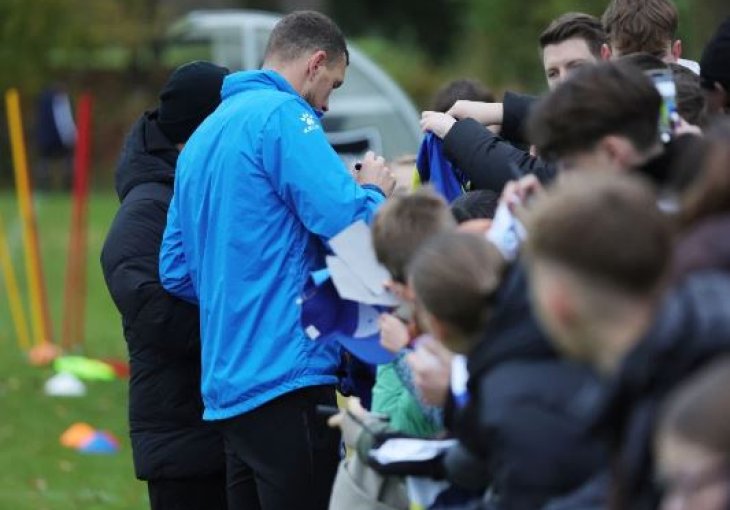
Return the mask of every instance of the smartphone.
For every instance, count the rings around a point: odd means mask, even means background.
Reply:
[[[668,69],[661,69],[651,70],[647,72],[653,81],[662,98],[662,105],[660,113],[659,126],[661,139],[663,143],[667,143],[673,138],[676,128],[679,124],[680,118],[677,105],[677,90],[672,71]]]

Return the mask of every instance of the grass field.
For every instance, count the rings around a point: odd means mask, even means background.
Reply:
[[[87,383],[88,395],[79,399],[46,397],[43,393],[43,383],[53,374],[52,370],[31,367],[16,343],[15,334],[10,318],[5,287],[0,285],[0,436],[0,509],[28,510],[123,509],[134,510],[146,508],[146,486],[134,478],[126,421],[126,381]],[[89,213],[88,290],[85,356],[125,358],[126,353],[118,316],[105,288],[98,260],[104,237],[117,206],[116,196],[110,193],[92,195]],[[66,195],[50,194],[35,198],[40,234],[40,240],[55,336],[60,334],[71,200]],[[60,447],[59,436],[68,426],[77,421],[84,421],[95,427],[111,431],[121,440],[121,453],[109,456],[88,456]],[[0,208],[13,254],[16,275],[25,291],[22,243],[16,202],[12,192],[0,191]]]

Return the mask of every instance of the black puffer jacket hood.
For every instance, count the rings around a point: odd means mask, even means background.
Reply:
[[[157,124],[157,110],[144,114],[136,123],[125,140],[115,175],[115,188],[120,201],[137,185],[146,182],[173,184],[178,151],[169,141],[160,130]]]

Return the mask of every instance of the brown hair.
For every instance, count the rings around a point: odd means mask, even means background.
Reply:
[[[671,70],[676,87],[676,98],[678,112],[683,119],[694,125],[703,126],[706,122],[706,96],[700,85],[700,77],[692,71],[682,65],[673,63],[666,63],[656,56],[644,52],[634,53],[620,58],[621,64],[631,64],[645,72],[666,69]]]
[[[551,261],[571,271],[600,282],[631,295],[641,297],[653,294],[663,280],[669,265],[672,246],[671,231],[666,218],[657,207],[655,194],[648,184],[633,175],[607,175],[603,173],[582,172],[563,175],[557,185],[537,202],[529,214],[527,225],[528,233],[526,252],[529,258]]]
[[[688,441],[696,443],[709,450],[730,457],[730,422],[726,419],[730,411],[730,358],[725,357],[712,363],[690,378],[670,395],[666,400],[661,415],[659,429],[660,434],[675,434]]]
[[[458,79],[448,83],[436,92],[433,99],[431,109],[438,112],[446,112],[459,100],[464,100],[484,102],[494,102],[495,99],[493,93],[483,84],[480,81],[471,79]]]
[[[372,230],[374,250],[378,259],[388,270],[396,281],[405,282],[407,267],[416,251],[427,239],[445,230],[454,228],[456,223],[446,202],[429,188],[422,188],[411,194],[392,197],[377,213]]]
[[[327,53],[327,61],[332,62],[344,57],[347,64],[349,64],[349,54],[344,35],[335,22],[325,15],[315,11],[296,11],[282,18],[274,27],[270,35],[265,54],[265,60],[275,55],[284,61],[289,61],[297,59],[306,51],[317,51],[322,50]]]
[[[686,121],[691,124],[699,126],[703,126],[707,124],[706,111],[706,95],[701,87],[700,78],[698,75],[680,64],[670,63],[669,67],[672,71],[677,90],[677,105],[680,116]]]
[[[661,58],[666,54],[668,46],[675,38],[678,27],[678,12],[671,0],[612,0],[602,16],[602,22],[613,50],[623,55],[639,52],[646,52]]]
[[[730,120],[722,119],[711,126],[707,131],[703,140],[704,148],[704,156],[701,162],[701,173],[694,180],[683,197],[682,218],[684,224],[688,225],[713,215],[730,212]]]
[[[607,41],[606,34],[599,19],[588,14],[571,12],[563,15],[553,20],[540,36],[539,40],[540,48],[543,49],[547,46],[561,43],[570,39],[577,38],[585,40],[591,52],[596,58],[600,58],[601,50],[602,45]]]
[[[473,234],[458,232],[450,232],[438,235],[423,245],[414,258],[409,271],[409,279],[418,300],[429,313],[468,338],[478,334],[485,325],[492,300],[500,281],[503,261],[497,249],[482,236]]]
[[[633,66],[617,63],[602,63],[584,67],[546,96],[533,108],[528,124],[528,133],[531,143],[535,145],[542,157],[554,160],[572,154],[591,150],[604,136],[619,135],[627,137],[639,151],[647,151],[659,141],[658,125],[661,103],[661,98],[650,78]]]

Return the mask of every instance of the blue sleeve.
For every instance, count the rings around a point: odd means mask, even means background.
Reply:
[[[358,185],[328,141],[317,117],[307,108],[296,100],[291,100],[280,106],[270,117],[264,130],[262,142],[262,154],[263,166],[277,193],[288,207],[294,212],[309,231],[327,240],[358,220],[364,220],[369,225],[378,207],[386,199],[380,190]]]
[[[167,222],[162,241],[159,259],[159,273],[161,284],[168,292],[177,297],[194,304],[198,304],[198,297],[193,285],[183,248],[183,241],[178,214],[178,202],[174,194],[168,210]]]

